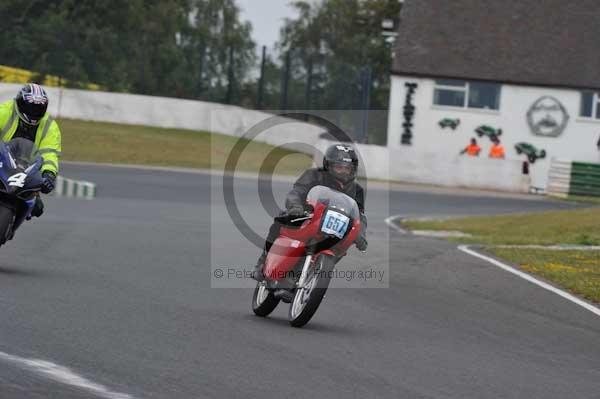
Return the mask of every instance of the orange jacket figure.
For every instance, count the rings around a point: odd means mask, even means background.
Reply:
[[[471,139],[471,143],[461,151],[461,155],[467,153],[468,156],[478,156],[481,150],[481,148],[477,143],[475,139]]]
[[[504,159],[505,157],[505,152],[504,148],[500,142],[496,141],[497,142],[494,142],[490,150],[489,155],[490,158]]]
[[[472,144],[466,147],[466,151],[469,156],[478,156],[481,150],[481,146],[480,148],[477,144]]]

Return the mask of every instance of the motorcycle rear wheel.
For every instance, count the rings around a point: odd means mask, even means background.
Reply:
[[[276,307],[280,301],[280,299],[275,297],[273,292],[266,287],[266,283],[264,282],[258,282],[254,291],[252,302],[252,310],[257,316],[264,317],[268,316]]]
[[[315,262],[315,266],[312,273],[308,277],[303,288],[302,286],[296,290],[294,299],[290,305],[289,312],[289,322],[292,327],[302,327],[308,323],[318,308],[327,290],[331,278],[331,274],[336,262],[334,257],[327,255],[319,255]]]

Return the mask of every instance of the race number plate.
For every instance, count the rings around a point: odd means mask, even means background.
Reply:
[[[325,216],[321,231],[327,234],[332,234],[338,238],[342,239],[348,227],[349,223],[349,217],[337,212],[332,210],[328,210]]]

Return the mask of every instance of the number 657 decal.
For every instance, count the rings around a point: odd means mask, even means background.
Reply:
[[[13,175],[8,178],[8,182],[9,186],[21,187],[22,188],[24,186],[27,175],[24,173],[18,173],[14,175]]]

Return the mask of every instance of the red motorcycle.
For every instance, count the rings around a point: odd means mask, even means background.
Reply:
[[[356,201],[347,195],[324,186],[315,186],[309,192],[306,199],[307,207],[311,212],[305,212],[305,216],[292,218],[288,214],[276,218],[283,226],[279,236],[274,242],[267,257],[263,271],[265,279],[257,284],[253,295],[252,308],[255,314],[262,317],[269,315],[281,301],[290,303],[289,314],[289,323],[295,327],[302,327],[309,321],[318,308],[327,290],[335,264],[343,257],[359,235],[361,227],[360,214]]]

